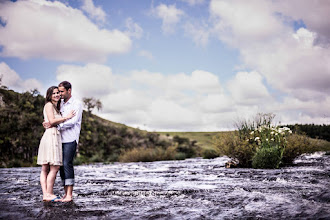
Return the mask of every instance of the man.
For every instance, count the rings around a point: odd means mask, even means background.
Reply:
[[[66,115],[73,110],[75,111],[75,116],[72,118],[62,123],[57,126],[61,133],[62,144],[63,160],[63,166],[60,167],[60,174],[64,188],[65,193],[61,201],[64,202],[68,202],[72,201],[72,197],[74,182],[75,184],[74,175],[73,161],[76,151],[79,140],[79,137],[81,128],[82,112],[82,105],[80,101],[76,99],[71,95],[72,89],[71,85],[68,81],[64,81],[59,84],[58,88],[61,96],[61,104],[60,111],[62,115]],[[45,128],[49,127],[48,123],[44,123]]]

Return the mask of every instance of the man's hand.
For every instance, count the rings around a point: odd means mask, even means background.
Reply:
[[[51,128],[51,124],[49,122],[45,122],[45,120],[42,124],[45,129]]]

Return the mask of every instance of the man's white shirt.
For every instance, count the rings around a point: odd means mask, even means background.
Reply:
[[[75,116],[72,118],[58,125],[58,129],[61,133],[62,143],[69,143],[74,141],[79,142],[79,137],[81,128],[82,114],[83,108],[82,110],[82,105],[80,101],[71,96],[71,98],[65,103],[63,99],[61,100],[61,104],[60,111],[63,117],[67,116],[73,109],[75,112]]]

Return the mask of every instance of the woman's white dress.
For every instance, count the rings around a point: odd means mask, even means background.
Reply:
[[[56,127],[54,127],[46,129],[41,139],[38,152],[37,164],[41,165],[45,164],[54,165],[62,165],[63,158],[62,157],[62,148],[61,135],[59,131],[58,131]],[[45,108],[45,106],[43,110],[44,120],[47,122],[49,122],[46,112]],[[54,107],[53,110],[55,118],[59,118],[62,116],[56,111]]]

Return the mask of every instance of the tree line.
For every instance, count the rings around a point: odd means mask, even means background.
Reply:
[[[322,124],[323,125],[311,124],[297,124],[293,125],[286,125],[286,127],[289,127],[293,132],[298,133],[304,134],[312,138],[325,140],[330,141],[330,125]]]

